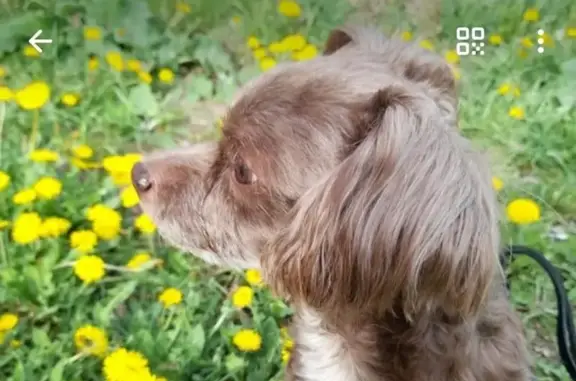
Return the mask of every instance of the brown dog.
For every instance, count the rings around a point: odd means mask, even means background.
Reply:
[[[270,286],[293,303],[296,313],[293,329],[295,350],[287,372],[288,379],[307,381],[528,381],[530,370],[521,327],[508,302],[498,258],[499,238],[496,201],[484,163],[457,129],[457,103],[451,69],[435,54],[389,39],[375,31],[359,28],[333,30],[326,44],[324,55],[308,62],[282,64],[244,87],[225,118],[222,141],[150,155],[133,169],[133,181],[140,194],[142,207],[157,223],[160,233],[171,243],[212,263],[239,268],[261,267]]]

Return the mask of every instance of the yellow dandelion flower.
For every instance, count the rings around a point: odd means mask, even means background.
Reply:
[[[39,162],[54,162],[58,160],[60,155],[56,152],[48,149],[36,149],[31,152],[29,156],[32,161]]]
[[[6,189],[9,185],[11,181],[11,178],[9,174],[5,172],[0,170],[0,191],[2,191]]]
[[[522,225],[528,224],[536,222],[540,220],[540,208],[537,203],[530,199],[520,198],[512,201],[507,205],[506,209],[506,213],[508,220],[515,224]]]
[[[267,54],[267,50],[264,48],[256,48],[258,49],[254,49],[252,53],[254,58],[254,59],[259,60],[264,58]]]
[[[92,148],[89,146],[85,144],[79,144],[81,145],[77,145],[72,148],[72,152],[75,157],[82,159],[88,159],[92,157],[94,153]]]
[[[525,115],[523,108],[522,108],[518,106],[514,106],[510,108],[508,113],[510,117],[517,120],[521,120],[524,119]]]
[[[404,41],[409,41],[413,39],[413,35],[412,32],[409,31],[405,31],[401,33],[401,39]]]
[[[56,198],[61,193],[62,189],[62,183],[58,179],[51,177],[43,177],[35,183],[33,187],[37,195],[40,199],[50,200]]]
[[[504,185],[502,179],[498,178],[500,177],[492,177],[492,184],[493,188],[497,191],[500,191],[503,187]]]
[[[434,50],[434,46],[432,42],[428,40],[423,40],[419,42],[419,46],[427,50],[431,50],[430,51]]]
[[[40,81],[36,81],[27,85],[22,89],[17,91],[15,95],[15,101],[22,109],[27,110],[33,110],[42,108],[49,100],[50,96],[50,88],[46,82]]]
[[[102,329],[88,324],[77,329],[74,334],[74,342],[78,351],[84,353],[101,357],[106,354],[108,347],[108,338],[106,332]]]
[[[181,303],[183,299],[183,295],[181,291],[175,288],[170,287],[162,291],[158,297],[159,302],[163,303],[163,306],[167,308]]]
[[[280,329],[280,333],[281,339],[285,340],[290,338],[290,335],[287,327],[281,327]]]
[[[156,226],[153,221],[148,215],[143,213],[144,214],[141,214],[135,219],[134,224],[135,228],[143,234],[153,234],[156,230]]]
[[[105,263],[99,256],[93,255],[85,255],[76,260],[73,266],[74,272],[78,278],[86,284],[90,284],[96,282],[100,280],[104,277],[105,273]]]
[[[534,8],[529,8],[524,12],[523,16],[523,20],[529,22],[534,22],[539,20],[541,18],[540,17],[538,9]]]
[[[134,351],[130,351],[124,348],[118,348],[106,356],[103,362],[103,371],[106,381],[153,381],[154,377],[151,373],[149,368],[148,361],[141,353]]]
[[[84,28],[84,38],[87,40],[100,40],[102,37],[102,32],[100,28],[96,26],[87,26],[85,27]]]
[[[251,305],[252,303],[254,292],[250,287],[246,286],[241,286],[236,289],[232,295],[232,304],[237,308],[244,308]]]
[[[532,48],[534,45],[532,41],[529,37],[523,37],[520,42],[523,47],[528,48]]]
[[[105,157],[102,161],[102,165],[104,168],[112,178],[115,184],[119,186],[131,185],[131,170],[134,165],[141,160],[142,156],[139,154],[127,154],[125,155],[116,155]]]
[[[263,281],[262,276],[260,271],[256,269],[249,269],[245,271],[245,278],[248,283],[252,286],[258,286],[262,285]]]
[[[16,339],[12,340],[11,339],[10,346],[12,348],[17,348],[21,347],[22,343],[20,340],[14,340]]]
[[[554,45],[554,41],[553,37],[549,34],[547,33],[543,33],[540,37],[542,40],[543,45],[547,47],[553,47]]]
[[[28,44],[23,48],[23,52],[24,56],[29,57],[38,57],[40,56],[40,52],[38,52],[35,48]]]
[[[88,62],[87,66],[89,71],[94,71],[98,69],[99,65],[99,60],[95,57],[91,57],[88,61]]]
[[[173,83],[174,79],[174,74],[172,70],[167,68],[164,68],[159,71],[158,76],[159,80],[162,82],[169,84]]]
[[[70,238],[70,246],[75,250],[82,254],[86,254],[92,252],[96,246],[98,242],[98,236],[93,231],[89,230],[79,230],[71,233]]]
[[[12,234],[12,238],[16,243],[24,245],[29,244],[34,242],[40,238],[40,231],[42,223],[42,219],[38,214],[34,212],[28,213],[23,213],[17,216],[13,224]]]
[[[177,11],[182,13],[187,14],[191,12],[191,8],[189,4],[188,4],[184,2],[180,1],[176,3],[176,9]]]
[[[123,71],[124,69],[124,61],[122,56],[119,52],[115,51],[111,51],[107,53],[106,53],[105,57],[106,61],[111,68],[119,72]]]
[[[497,34],[493,34],[489,36],[488,40],[490,44],[495,45],[500,45],[503,43],[503,39],[501,35]]]
[[[142,70],[142,65],[140,61],[136,59],[130,59],[126,61],[126,66],[129,71],[137,72],[141,70]]]
[[[510,92],[512,87],[511,84],[507,83],[504,83],[499,86],[498,90],[497,90],[500,95],[506,95]]]
[[[282,362],[284,365],[288,364],[289,361],[291,356],[291,351],[284,348],[282,348],[281,353],[281,358]]]
[[[454,66],[449,67],[451,68],[452,74],[454,78],[456,81],[460,80],[462,75],[460,69]]]
[[[565,35],[570,38],[576,38],[576,27],[567,27],[565,31]]]
[[[149,73],[145,71],[138,71],[137,73],[138,77],[143,83],[150,84],[152,83],[153,79],[150,73]]]
[[[300,16],[302,12],[302,10],[300,6],[296,1],[292,0],[280,0],[279,4],[278,5],[278,12],[283,15],[287,17],[291,17],[295,18]]]
[[[314,58],[318,55],[318,51],[315,45],[309,44],[307,44],[303,49],[299,51],[292,54],[292,58],[297,61],[304,61],[309,60]]]
[[[125,188],[124,188],[121,193],[121,198],[122,206],[126,208],[130,208],[136,206],[140,202],[138,194],[133,186],[129,186]]]
[[[18,323],[19,320],[17,315],[12,313],[5,313],[1,315],[0,316],[0,332],[4,332],[9,331],[15,328]]]
[[[71,226],[71,222],[66,219],[58,217],[47,217],[42,223],[39,233],[41,237],[48,238],[56,238],[68,232]]]
[[[7,220],[0,219],[0,231],[1,231],[10,226],[10,222]]]
[[[249,36],[246,43],[248,47],[252,49],[256,49],[260,47],[261,45],[261,44],[258,38],[254,36]]]
[[[460,57],[455,50],[449,50],[451,51],[447,51],[444,56],[447,62],[451,64],[456,64],[460,62]]]
[[[292,51],[298,51],[302,50],[306,46],[307,42],[305,37],[301,34],[293,34],[286,36],[281,42],[281,43],[287,50]]]
[[[241,329],[234,335],[232,340],[234,345],[241,351],[246,352],[255,352],[261,349],[262,339],[259,333],[254,330],[250,329]]]
[[[6,86],[0,86],[0,102],[4,102],[9,101],[13,99],[14,95],[13,91],[8,87]]]
[[[69,107],[72,107],[78,104],[79,100],[80,99],[78,94],[71,93],[67,93],[62,95],[61,100],[62,104],[63,104]]]
[[[26,205],[30,204],[36,200],[37,198],[37,194],[35,190],[31,188],[27,188],[19,191],[13,195],[12,200],[14,204],[19,205]]]
[[[273,58],[269,57],[265,57],[260,60],[260,69],[265,72],[273,68],[278,63]]]
[[[101,204],[98,204],[88,209],[87,214],[88,219],[92,222],[92,229],[100,239],[107,240],[115,239],[119,235],[121,228],[122,217],[119,212],[111,208]]]
[[[150,254],[146,252],[141,252],[137,253],[130,259],[126,265],[126,267],[132,270],[137,270],[141,268],[142,266],[151,261],[152,261],[152,258]]]

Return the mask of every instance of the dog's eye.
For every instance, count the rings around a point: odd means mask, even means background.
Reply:
[[[240,163],[235,166],[234,175],[237,182],[241,184],[245,184],[245,185],[254,183],[256,181],[256,177],[255,175],[246,164],[242,163]]]

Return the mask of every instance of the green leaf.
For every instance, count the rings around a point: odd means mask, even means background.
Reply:
[[[201,324],[196,324],[190,331],[188,335],[187,345],[189,346],[189,350],[194,354],[196,354],[199,356],[204,348],[206,339],[205,334],[205,330]]]
[[[145,84],[139,84],[131,89],[128,97],[128,101],[134,112],[138,115],[152,117],[159,113],[159,104],[154,95],[149,85]]]
[[[190,82],[188,96],[189,101],[195,102],[201,99],[208,98],[212,96],[214,91],[214,85],[212,81],[208,77],[199,75],[193,77]]]
[[[221,44],[207,37],[199,37],[198,44],[194,52],[194,57],[205,67],[211,67],[215,72],[226,71],[232,71],[234,68],[230,56],[223,48]]]
[[[49,381],[62,381],[63,377],[63,372],[66,365],[68,361],[68,359],[67,358],[59,361],[52,369],[50,373],[50,376]]]
[[[225,366],[228,371],[232,373],[234,373],[240,370],[245,367],[246,364],[244,359],[240,357],[233,353],[230,353],[225,359]]]
[[[97,316],[101,325],[108,326],[113,312],[120,304],[124,302],[132,295],[135,290],[137,285],[137,281],[130,281],[120,285],[115,288],[110,290],[110,294],[114,296],[104,307],[97,312]]]
[[[44,330],[37,328],[33,328],[32,333],[32,341],[34,345],[40,348],[47,348],[51,346],[51,341],[47,334]]]
[[[562,72],[566,75],[568,75],[573,78],[572,76],[576,76],[576,59],[571,59],[566,61],[561,64],[561,68]]]

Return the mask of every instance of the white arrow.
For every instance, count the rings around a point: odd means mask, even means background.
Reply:
[[[43,30],[38,30],[29,40],[29,42],[33,48],[39,52],[40,54],[43,50],[36,44],[47,43],[52,43],[52,39],[41,39],[37,38],[41,35],[42,31]]]

